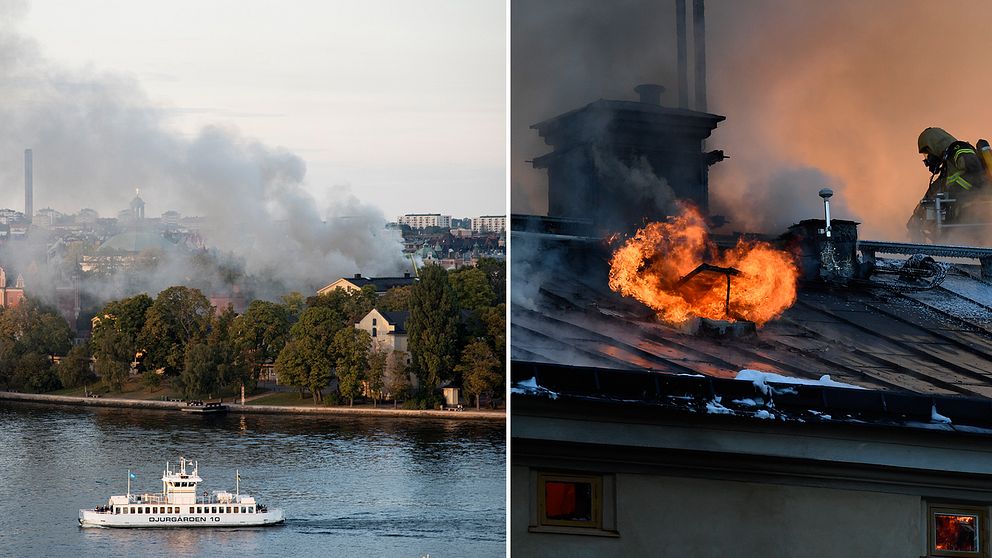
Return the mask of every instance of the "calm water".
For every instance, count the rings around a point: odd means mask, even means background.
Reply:
[[[505,438],[502,422],[241,415],[196,417],[174,412],[141,412],[116,409],[89,410],[0,402],[0,556],[396,556],[400,557],[501,556],[505,554]],[[161,491],[161,474],[167,460],[176,463],[180,455],[200,461],[201,491],[234,490],[234,468],[241,469],[241,489],[271,507],[283,507],[288,519],[284,526],[250,529],[81,529],[77,523],[78,509],[104,504],[111,494],[125,494],[128,467],[137,475],[131,492]]]

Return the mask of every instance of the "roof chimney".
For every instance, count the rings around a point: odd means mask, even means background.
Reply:
[[[354,276],[355,279],[359,279],[363,277],[362,276],[361,273],[356,273]]]
[[[661,94],[665,89],[663,86],[655,84],[640,84],[633,89],[640,95],[640,102],[648,104],[659,105],[661,104]]]

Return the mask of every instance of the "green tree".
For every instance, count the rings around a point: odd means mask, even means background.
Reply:
[[[459,313],[456,300],[445,270],[436,265],[428,265],[421,270],[420,281],[413,286],[408,326],[408,342],[413,361],[413,366],[421,381],[421,388],[425,391],[428,398],[432,398],[436,390],[442,382],[452,379],[452,370],[457,352],[458,320]]]
[[[501,259],[487,258],[480,258],[476,264],[476,268],[484,273],[495,297],[496,303],[506,303],[506,265],[505,260]]]
[[[495,296],[485,274],[482,270],[473,267],[460,269],[449,275],[450,280],[459,308],[477,311],[490,306],[494,304]]]
[[[502,385],[503,379],[502,369],[499,361],[493,354],[489,346],[484,340],[476,339],[468,344],[463,351],[458,365],[456,369],[463,378],[463,387],[466,393],[475,397],[477,410],[480,405],[480,395],[485,394],[492,394]]]
[[[91,382],[95,378],[91,366],[91,356],[88,344],[82,344],[73,347],[62,360],[58,366],[57,374],[60,382],[65,388],[72,388],[81,386]]]
[[[388,312],[399,311],[408,311],[412,295],[412,286],[403,286],[401,287],[393,287],[379,297],[378,301],[375,307],[379,310]]]
[[[110,389],[118,392],[122,391],[129,376],[131,362],[135,354],[130,348],[125,334],[115,328],[112,322],[106,321],[100,321],[94,329],[91,343],[95,361],[96,372]]]
[[[204,340],[214,310],[208,300],[199,290],[181,286],[174,286],[161,291],[147,312],[144,326],[139,337],[139,343],[148,350],[145,359],[147,366],[153,369],[164,368],[167,374],[175,375],[183,367],[187,344]]]
[[[395,409],[399,400],[404,399],[408,396],[411,389],[409,370],[405,360],[405,356],[402,352],[395,351],[389,357],[390,362],[387,367],[384,382],[384,387],[393,399]]]
[[[303,349],[300,341],[293,339],[287,342],[275,361],[275,370],[280,384],[297,388],[301,399],[303,398],[309,370]]]
[[[97,313],[91,339],[91,349],[96,361],[96,369],[109,387],[115,391],[121,391],[127,380],[132,362],[139,361],[138,356],[142,352],[138,340],[145,323],[145,315],[154,302],[147,294],[141,294],[121,300],[109,302]]]
[[[51,360],[49,356],[33,352],[28,352],[20,357],[17,361],[14,376],[14,384],[23,390],[38,393],[59,389],[61,385]]]
[[[217,367],[217,384],[218,388],[227,387],[237,389],[244,384],[250,390],[254,390],[257,374],[252,374],[250,368],[241,357],[233,337],[233,325],[237,316],[230,306],[212,319],[207,337],[207,344],[213,353]]]
[[[289,320],[291,324],[298,320],[299,317],[307,307],[306,298],[300,293],[295,291],[281,297],[282,305],[286,311]]]
[[[367,331],[347,327],[339,330],[335,336],[333,346],[333,352],[335,356],[336,372],[341,396],[349,399],[349,406],[353,406],[354,399],[360,392],[360,387],[363,373],[368,366],[368,355],[371,343],[371,338]]]
[[[206,342],[194,341],[186,345],[184,360],[180,381],[184,395],[188,400],[207,394],[212,394],[218,386],[219,380],[217,370],[218,360],[216,354]]]
[[[31,391],[45,391],[58,388],[60,384],[51,359],[52,355],[65,355],[72,346],[72,335],[68,324],[55,310],[29,298],[16,307],[4,309],[0,314],[0,378],[10,387]]]
[[[72,346],[72,333],[68,324],[56,310],[32,299],[29,299],[13,308],[6,309],[0,316],[0,335],[14,341],[16,345],[15,352],[17,358],[26,353],[33,353],[45,355],[65,355]]]
[[[366,384],[370,395],[373,401],[373,407],[377,406],[378,401],[382,398],[382,393],[385,386],[386,372],[389,356],[389,351],[375,343],[373,343],[369,350],[367,358],[368,366],[365,377]]]
[[[243,315],[235,318],[231,325],[231,337],[240,363],[250,371],[250,387],[254,388],[262,365],[274,362],[289,339],[291,311],[287,306],[261,300],[253,300]]]
[[[496,306],[484,309],[480,313],[480,318],[484,326],[484,337],[489,344],[493,351],[494,356],[500,361],[501,365],[505,365],[506,343],[506,309],[505,304],[498,304]]]
[[[311,393],[315,405],[323,402],[322,390],[328,386],[333,376],[332,370],[333,362],[330,356],[328,346],[311,337],[303,337],[300,341],[302,350],[307,367],[305,379],[307,388]]]

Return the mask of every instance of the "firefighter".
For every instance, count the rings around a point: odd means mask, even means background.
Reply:
[[[966,191],[970,191],[981,186],[984,180],[981,162],[974,146],[966,142],[958,140],[940,128],[931,127],[924,130],[920,135],[918,140],[919,152],[926,155],[924,163],[933,174],[940,174],[938,181],[943,181],[944,191],[951,193],[957,193],[954,187],[958,187]]]
[[[955,202],[947,204],[945,221],[950,222],[958,221],[961,215],[961,208],[965,207],[985,182],[984,170],[975,148],[969,143],[958,140],[941,128],[929,127],[922,132],[918,139],[919,153],[926,155],[922,163],[932,172],[930,184],[924,199],[931,202],[940,192]],[[911,230],[927,228],[924,222],[926,208],[920,204],[907,225]]]

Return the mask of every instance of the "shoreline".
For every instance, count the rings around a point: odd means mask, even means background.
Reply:
[[[420,417],[440,419],[506,421],[506,412],[465,410],[459,411],[394,409],[390,408],[318,407],[257,405],[247,405],[224,403],[230,413],[282,414],[295,415],[323,415],[412,418]],[[170,410],[177,411],[186,407],[185,403],[166,401],[125,399],[117,398],[95,398],[0,391],[0,401],[15,401],[79,407],[104,407],[151,410]]]

